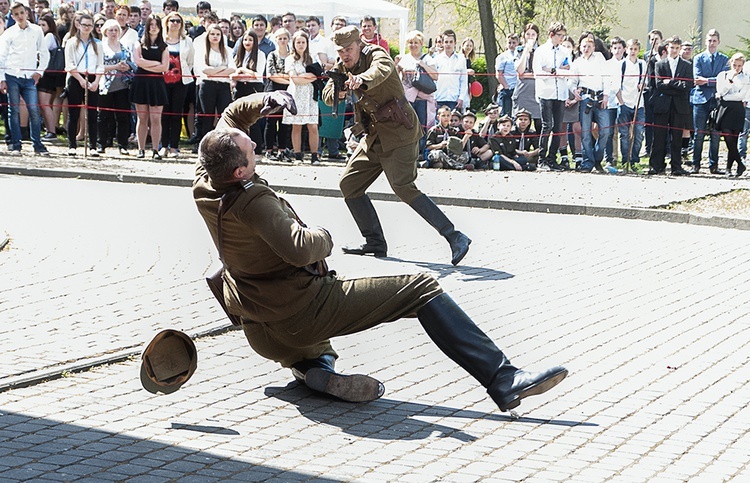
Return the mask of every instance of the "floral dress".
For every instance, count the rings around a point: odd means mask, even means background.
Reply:
[[[298,113],[295,115],[290,114],[287,110],[284,110],[283,119],[283,124],[297,124],[301,125],[318,123],[318,104],[313,98],[314,88],[312,83],[300,85],[295,84],[293,77],[306,73],[306,67],[302,60],[295,60],[291,54],[285,61],[285,72],[291,76],[290,83],[287,89],[294,99],[297,107]]]

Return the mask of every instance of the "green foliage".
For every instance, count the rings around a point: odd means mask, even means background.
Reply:
[[[483,88],[483,92],[481,96],[471,98],[470,109],[474,112],[481,112],[492,100],[493,96],[488,86],[487,64],[485,56],[478,56],[472,63],[472,68],[476,72],[475,80],[479,81]],[[474,80],[470,78],[469,81],[471,82]]]

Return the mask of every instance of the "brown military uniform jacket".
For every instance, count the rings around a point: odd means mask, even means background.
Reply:
[[[240,194],[222,219],[223,243],[223,257],[227,270],[225,277],[225,301],[230,312],[257,322],[271,322],[288,318],[305,308],[320,291],[325,278],[314,276],[302,267],[323,259],[331,253],[333,243],[330,234],[322,228],[310,229],[299,223],[291,207],[284,201],[256,175],[244,188],[238,183],[217,183],[210,179],[202,166],[198,165],[193,185],[193,196],[200,213],[206,223],[214,242],[218,248],[217,220],[219,201],[224,193],[232,189],[241,189]],[[225,112],[221,122],[245,131],[259,116],[260,107],[256,98],[234,102]]]
[[[390,101],[404,97],[403,85],[396,71],[395,64],[388,54],[382,47],[371,45],[363,47],[359,62],[349,71],[340,60],[332,69],[342,73],[351,73],[359,76],[362,80],[362,86],[354,92],[359,101],[355,105],[355,119],[363,124],[367,132],[362,143],[366,152],[374,145],[376,140],[380,141],[381,149],[385,151],[415,143],[422,137],[423,132],[416,114],[414,110],[407,101],[402,109],[414,127],[410,129],[395,121],[373,122],[373,113]],[[329,80],[323,91],[323,100],[327,105],[332,106],[333,102],[334,89],[333,82]]]

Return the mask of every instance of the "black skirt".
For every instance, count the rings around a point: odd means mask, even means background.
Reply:
[[[742,101],[732,101],[720,100],[719,102],[716,126],[716,130],[720,132],[740,132],[744,129],[745,115],[745,109]]]
[[[132,103],[152,106],[163,106],[168,104],[168,95],[165,81],[163,75],[143,70],[139,68],[131,85],[130,100]]]

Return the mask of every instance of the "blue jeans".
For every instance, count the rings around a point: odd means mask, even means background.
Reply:
[[[319,155],[322,155],[324,143],[326,147],[330,156],[336,156],[340,154],[339,149],[339,139],[335,138],[326,138],[322,137],[319,137],[318,152]]]
[[[617,120],[619,135],[620,133],[620,151],[623,166],[629,161],[632,164],[638,164],[640,160],[639,155],[644,137],[645,127],[645,110],[642,106],[638,109],[633,130],[633,146],[630,156],[628,156],[628,149],[630,141],[630,123],[633,121],[634,109],[622,104],[619,108],[619,112]]]
[[[746,159],[747,151],[747,147],[748,135],[750,132],[750,107],[745,107],[745,117],[744,130],[740,133],[739,144],[739,154],[742,159]]]
[[[608,125],[613,127],[612,131],[608,140],[605,147],[605,162],[614,164],[613,147],[614,135],[614,126],[617,124],[618,110],[617,108],[610,108],[606,110],[609,117],[609,121]]]
[[[693,166],[697,168],[700,167],[702,156],[703,144],[707,126],[707,121],[709,113],[717,104],[717,100],[713,97],[710,101],[704,104],[697,104],[693,105],[693,125],[695,132],[694,137]],[[714,131],[710,133],[709,154],[709,168],[714,168],[718,166],[719,134]],[[672,133],[678,136],[679,133]]]
[[[41,141],[41,118],[39,112],[37,90],[34,80],[30,78],[22,78],[6,74],[6,79],[8,99],[9,105],[8,109],[11,138],[11,148],[21,150],[20,105],[21,95],[26,103],[29,115],[29,119],[30,135],[33,145],[35,151],[47,151]]]
[[[509,89],[503,89],[498,93],[497,98],[497,103],[500,107],[500,115],[503,116],[505,115],[512,116],[512,96],[514,92],[514,87]]]
[[[596,163],[601,163],[604,157],[605,147],[613,131],[613,127],[610,121],[609,110],[600,108],[600,102],[595,102],[586,114],[587,103],[592,102],[589,97],[584,99],[580,104],[580,115],[583,158],[581,168],[585,170],[589,170],[593,169]],[[593,122],[596,122],[598,126],[598,139],[594,142],[592,127]]]

